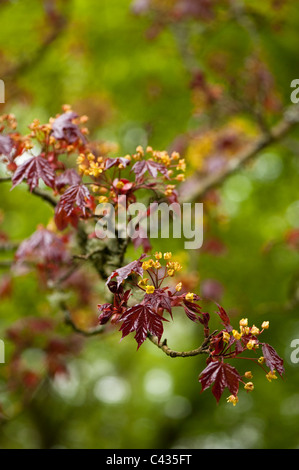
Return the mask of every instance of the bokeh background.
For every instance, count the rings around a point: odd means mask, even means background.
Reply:
[[[295,127],[285,139],[265,148],[244,167],[198,201],[204,202],[205,214],[204,244],[200,250],[185,251],[182,240],[153,240],[154,250],[172,251],[184,265],[183,280],[189,287],[222,303],[237,324],[242,316],[258,326],[265,320],[270,320],[270,329],[264,333],[264,340],[272,344],[285,361],[286,377],[269,383],[261,370],[253,369],[255,389],[251,394],[241,391],[237,407],[226,403],[225,393],[218,405],[209,390],[200,394],[199,374],[205,365],[205,357],[171,359],[147,342],[137,351],[132,337],[120,342],[120,332],[85,339],[79,353],[70,356],[67,365],[69,374],[46,378],[30,397],[26,394],[26,382],[16,394],[7,389],[7,364],[0,365],[0,401],[1,405],[0,448],[7,448],[298,448],[299,384],[299,364],[291,362],[291,340],[299,338],[298,301],[299,275],[299,194],[299,127]],[[284,109],[290,106],[291,81],[299,76],[298,49],[299,11],[296,0],[232,1],[187,0],[183,1],[75,0],[7,0],[0,2],[0,77],[6,85],[6,103],[0,105],[1,113],[14,113],[23,132],[35,117],[44,122],[61,111],[61,106],[67,102],[80,114],[89,115],[90,137],[117,145],[117,155],[133,152],[137,145],[150,145],[154,148],[180,151],[188,163],[187,176],[200,179],[222,167],[230,158],[234,158],[247,142],[257,138],[282,118]],[[5,338],[7,329],[24,317],[55,318],[61,336],[71,333],[56,307],[55,295],[41,288],[35,274],[11,277],[1,267],[0,337]],[[47,225],[52,218],[52,209],[33,196],[22,185],[10,192],[10,182],[0,184],[1,229],[14,241],[29,237],[39,224]],[[203,337],[196,326],[180,316],[165,327],[170,347],[180,350],[196,347]],[[95,277],[90,295],[80,314],[97,314],[96,305],[102,301],[103,287]],[[37,344],[23,353],[30,370],[40,373],[43,361],[42,345]],[[5,339],[6,364],[11,359],[14,345]],[[217,328],[216,307],[211,303],[212,324]],[[240,371],[249,369],[245,361],[239,361]],[[126,259],[131,260],[136,253],[130,248]]]

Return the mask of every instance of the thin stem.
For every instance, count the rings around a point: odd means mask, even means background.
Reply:
[[[202,344],[202,345],[195,349],[188,351],[178,351],[170,349],[167,344],[167,340],[165,339],[162,343],[158,341],[158,338],[150,334],[148,334],[148,336],[149,340],[165,353],[168,356],[173,358],[180,357],[189,357],[196,356],[200,354],[209,354],[209,344],[212,337],[217,331],[215,331],[207,337]]]

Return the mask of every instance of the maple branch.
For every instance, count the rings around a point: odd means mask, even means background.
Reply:
[[[189,357],[196,356],[200,354],[209,354],[209,345],[211,338],[217,333],[217,329],[214,332],[210,334],[198,348],[188,351],[176,351],[169,348],[167,344],[167,340],[165,339],[162,343],[158,341],[157,337],[153,336],[154,335],[148,334],[148,336],[149,340],[165,353],[168,357],[169,356],[173,358],[180,357]]]
[[[47,51],[57,38],[63,33],[67,26],[69,22],[69,14],[62,14],[56,11],[52,11],[47,14],[47,21],[52,23],[52,31],[47,35],[43,41],[35,51],[30,55],[29,55],[15,65],[6,70],[2,71],[1,76],[2,79],[9,80],[16,78],[18,75],[26,73],[26,71],[30,69],[40,61],[44,56]],[[65,3],[70,3],[69,0]]]
[[[92,336],[100,334],[104,332],[105,330],[104,326],[100,325],[93,328],[90,328],[86,330],[84,330],[77,326],[75,322],[73,320],[71,314],[69,310],[64,303],[61,303],[61,307],[64,313],[65,323],[70,326],[71,326],[74,331],[84,336]]]
[[[229,160],[224,168],[220,171],[211,173],[203,177],[197,173],[185,181],[180,187],[180,198],[181,202],[192,202],[197,200],[204,195],[211,189],[222,184],[225,180],[228,177],[242,168],[248,161],[257,156],[259,152],[275,142],[279,141],[289,133],[299,122],[299,105],[295,105],[287,108],[280,122],[270,129],[268,133],[266,132],[254,141],[246,146],[246,148],[238,153],[235,157]]]
[[[10,268],[12,266],[13,262],[14,261],[8,260],[0,260],[0,269],[3,268]]]
[[[42,190],[38,188],[34,188],[31,193],[41,198],[47,202],[53,207],[56,207],[57,203],[56,199],[47,192]]]
[[[0,245],[0,252],[12,251],[18,248],[20,242],[5,242],[1,244]]]
[[[30,192],[33,194],[41,198],[47,202],[54,207],[57,205],[57,202],[55,198],[48,193],[50,192],[44,191],[36,187]],[[5,182],[9,182],[11,181],[11,177],[3,177],[1,178],[0,179],[0,183]]]

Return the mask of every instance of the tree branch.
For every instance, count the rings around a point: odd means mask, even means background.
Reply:
[[[11,268],[11,267],[13,263],[13,261],[9,260],[0,260],[0,269],[3,268]]]
[[[71,316],[71,314],[69,310],[64,303],[63,304],[62,302],[61,307],[64,313],[65,323],[70,326],[71,326],[74,331],[84,336],[88,337],[97,335],[103,333],[105,330],[104,326],[100,325],[96,327],[87,329],[88,330],[83,330],[76,325]]]
[[[46,16],[47,21],[51,23],[53,28],[51,32],[47,35],[43,41],[36,50],[30,55],[26,57],[15,65],[5,71],[1,71],[1,78],[6,80],[13,79],[18,75],[25,72],[30,69],[43,58],[46,52],[54,42],[62,33],[65,30],[68,23],[68,16],[62,14],[57,11],[50,11]]]
[[[180,198],[181,202],[192,202],[197,200],[202,197],[211,189],[222,184],[225,180],[228,177],[237,171],[250,160],[258,155],[260,151],[272,144],[279,141],[287,135],[299,122],[299,105],[295,105],[288,108],[285,112],[280,122],[270,129],[269,133],[265,133],[253,142],[247,145],[246,148],[233,158],[229,160],[224,168],[217,172],[212,173],[202,177],[198,173],[187,179],[180,187]]]
[[[15,251],[13,250],[17,249],[20,243],[21,242],[5,242],[0,244],[0,252]]]
[[[49,193],[38,188],[34,188],[31,193],[41,198],[47,202],[53,207],[56,207],[57,203],[56,199],[50,194]]]
[[[161,343],[159,343],[158,338],[150,334],[148,334],[148,336],[149,340],[165,353],[168,356],[173,358],[180,357],[189,357],[196,356],[200,354],[209,354],[209,347],[210,341],[213,336],[217,331],[215,331],[207,337],[202,344],[202,345],[197,348],[193,350],[187,351],[176,351],[169,348],[167,344],[167,340],[165,340]]]

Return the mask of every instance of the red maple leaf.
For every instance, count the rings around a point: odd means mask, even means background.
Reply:
[[[219,310],[219,311],[215,312],[218,314],[222,321],[224,326],[225,326],[227,331],[232,331],[233,328],[232,327],[230,323],[230,319],[223,307],[222,308],[219,304],[215,304],[218,306]]]
[[[144,302],[152,307],[152,308],[156,313],[160,308],[160,310],[161,315],[165,309],[171,316],[172,318],[172,306],[171,297],[168,293],[168,292],[162,289],[155,289],[155,291],[151,294],[146,294],[144,297]]]
[[[67,227],[69,223],[75,228],[77,228],[79,220],[80,212],[79,208],[74,208],[72,212],[68,215],[66,213],[64,209],[60,207],[56,206],[55,211],[54,220],[58,230],[63,230]],[[58,211],[59,208],[59,213]]]
[[[12,178],[12,182],[13,184],[12,189],[26,179],[28,184],[31,192],[39,183],[39,179],[42,179],[47,186],[54,188],[55,182],[55,175],[54,171],[47,160],[40,155],[38,156],[34,156],[17,167],[17,168]]]
[[[41,227],[28,238],[21,243],[16,251],[15,258],[18,262],[29,261],[36,263],[48,263],[59,264],[68,261],[69,257],[65,247],[65,241],[49,230]]]
[[[199,381],[201,382],[202,388],[201,393],[213,384],[212,392],[218,403],[225,388],[229,389],[230,393],[236,396],[238,392],[239,386],[239,382],[243,380],[240,375],[236,369],[232,366],[230,364],[218,361],[211,361],[205,369],[201,373],[199,377]]]
[[[134,337],[138,345],[137,350],[146,339],[148,332],[155,336],[156,336],[160,342],[163,332],[163,325],[162,321],[168,321],[156,313],[148,303],[146,304],[138,304],[130,308],[120,317],[119,321],[123,321],[120,331],[122,331],[122,339],[130,333],[136,331],[135,337]]]
[[[111,282],[112,279],[116,278],[117,289],[118,289],[122,282],[126,279],[132,274],[135,273],[140,275],[141,277],[143,274],[142,263],[142,259],[147,255],[143,254],[142,254],[139,259],[132,262],[112,272],[112,273],[107,280],[106,284],[107,284],[108,288],[110,288],[112,283]]]
[[[143,175],[147,170],[153,178],[156,178],[159,172],[164,176],[168,178],[168,171],[165,165],[156,162],[151,160],[140,160],[142,161],[137,161],[134,165],[132,169],[136,175],[137,178],[141,178],[142,174]]]
[[[13,148],[13,142],[11,138],[7,135],[0,135],[0,155],[5,155],[6,157],[10,156],[10,154]]]
[[[266,365],[270,368],[270,369],[272,373],[274,369],[275,370],[279,373],[280,377],[285,371],[283,364],[284,360],[280,357],[272,346],[266,343],[263,343],[262,345],[263,357],[264,355]]]
[[[85,185],[81,184],[75,184],[70,186],[61,197],[57,206],[56,212],[59,213],[63,209],[68,217],[73,211],[76,206],[81,210],[84,216],[86,213],[86,208],[87,204],[91,197],[88,189]]]
[[[125,311],[127,308],[127,303],[130,296],[131,290],[128,290],[124,292],[122,286],[115,294],[113,304],[105,303],[107,304],[98,305],[98,308],[101,313],[99,316],[99,323],[102,325],[107,323],[111,319],[112,323],[115,323]]]
[[[65,186],[69,185],[69,186],[81,184],[81,179],[77,172],[73,169],[68,169],[56,177],[55,184],[56,188],[59,190]]]
[[[127,158],[121,157],[117,157],[119,158],[107,158],[105,161],[105,170],[106,170],[116,165],[122,165],[124,168],[130,164],[130,160]]]
[[[184,299],[183,302],[183,306],[186,314],[188,318],[194,322],[198,322],[199,320],[198,314],[201,314],[201,307],[194,303],[195,302],[188,301]]]
[[[72,144],[80,139],[81,139],[84,144],[86,141],[85,137],[84,137],[79,128],[73,121],[75,119],[79,116],[73,112],[66,112],[55,119],[52,125],[52,134],[55,139],[59,140],[63,139],[70,144]]]

